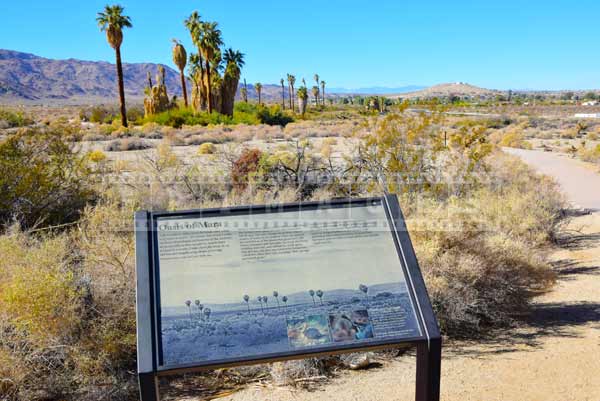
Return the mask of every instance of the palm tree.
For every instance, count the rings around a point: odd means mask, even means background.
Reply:
[[[201,29],[200,48],[205,60],[205,67],[207,83],[208,111],[211,114],[213,110],[212,83],[211,78],[211,70],[217,58],[216,55],[220,53],[219,48],[223,44],[221,31],[218,28],[218,23],[214,22],[204,22]]]
[[[198,50],[198,53],[194,55],[194,61],[190,55],[190,62],[194,67],[192,73],[196,84],[196,88],[198,98],[197,105],[194,104],[195,107],[204,108],[206,103],[205,100],[205,93],[202,89],[204,82],[204,65],[200,45],[202,21],[198,12],[194,11],[184,22],[185,27],[189,30],[192,41]],[[196,78],[197,72],[201,73],[199,79]]]
[[[186,50],[182,44],[177,40],[173,39],[174,44],[173,49],[173,60],[175,65],[179,68],[180,72],[180,76],[183,93],[185,107],[188,107],[188,101],[186,84],[184,72],[187,62],[187,54]]]
[[[317,289],[316,294],[320,299],[321,305],[323,305],[323,303],[322,298],[324,294],[322,290],[318,290]]]
[[[282,78],[281,77],[280,82],[282,90],[282,109],[285,110],[285,94],[284,83],[284,79]]]
[[[119,5],[115,5],[111,6],[107,5],[103,12],[99,12],[96,20],[101,31],[106,32],[107,40],[111,47],[115,50],[116,58],[116,64],[120,105],[121,122],[124,127],[128,126],[126,115],[126,110],[123,73],[120,48],[123,40],[123,28],[132,28],[132,25],[130,17],[123,15],[124,8]]]
[[[315,82],[316,80],[316,85],[318,89],[319,87],[320,78],[318,74],[315,74],[314,77]],[[318,98],[317,96],[316,104],[318,104]]]
[[[305,115],[306,109],[308,96],[308,92],[306,86],[302,86],[298,89],[297,93],[299,110],[303,117]]]
[[[321,94],[322,104],[325,105],[325,87],[326,83],[325,81],[321,81]]]
[[[312,298],[314,306],[315,305],[316,305],[314,297],[315,293],[315,291],[311,289],[311,290],[308,291],[309,294]]]
[[[365,284],[360,284],[359,286],[359,290],[364,293],[367,301],[368,303],[368,286],[364,285]]]
[[[255,89],[257,93],[258,97],[258,103],[260,106],[261,102],[261,98],[262,84],[260,83],[256,83],[255,85]]]
[[[244,84],[242,88],[241,89],[241,94],[243,99],[245,103],[248,103],[248,91],[247,86],[246,79],[244,79]]]
[[[191,303],[191,301],[186,299],[185,304],[188,308],[189,313],[190,317],[190,321],[192,320]]]
[[[289,91],[290,100],[289,105],[290,103],[290,108],[293,112],[294,108],[294,85],[296,80],[295,76],[291,74],[287,74],[287,79],[290,90]]]
[[[287,308],[287,304],[288,298],[287,296],[283,296],[282,298],[282,302],[284,303],[286,310]]]
[[[263,300],[262,296],[258,296],[257,299],[260,305],[261,309],[262,311],[263,309],[262,304],[262,300]]]
[[[267,296],[263,296],[263,300],[265,304],[265,309],[268,309],[268,298]]]
[[[318,106],[319,104],[319,87],[317,86],[313,86],[312,89],[312,94],[315,100],[315,106]]]
[[[280,306],[278,296],[279,296],[278,291],[273,291],[273,297],[276,299],[278,310]]]
[[[195,305],[199,311],[200,317],[202,320],[202,312],[204,307],[203,304],[200,303],[200,300],[195,300]]]
[[[247,304],[248,312],[250,312],[249,303],[249,299],[250,299],[248,295],[244,295],[243,298],[243,299]]]
[[[223,82],[221,90],[222,93],[221,98],[222,99],[221,112],[226,115],[233,116],[235,97],[239,83],[241,73],[241,69],[244,65],[244,54],[239,51],[235,51],[230,48],[225,51],[223,59],[225,63],[225,70],[223,76]]]
[[[205,308],[204,311],[204,315],[206,316],[206,320],[208,321],[210,317],[211,311],[211,309],[209,308]]]

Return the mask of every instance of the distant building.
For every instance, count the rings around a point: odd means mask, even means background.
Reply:
[[[600,118],[600,113],[593,113],[589,114],[583,113],[579,113],[574,115],[574,118],[591,118],[595,119]]]

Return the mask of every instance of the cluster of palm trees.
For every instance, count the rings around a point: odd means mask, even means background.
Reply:
[[[244,64],[244,54],[239,51],[231,49],[222,49],[223,43],[222,35],[217,22],[203,21],[196,10],[183,22],[190,33],[193,43],[198,51],[189,55],[189,77],[193,84],[192,93],[192,104],[196,110],[205,110],[209,112],[218,111],[223,114],[233,115],[233,107],[242,68]],[[106,33],[108,43],[115,50],[117,75],[121,120],[123,126],[128,127],[125,99],[123,71],[121,53],[121,47],[123,40],[123,29],[133,27],[130,16],[124,15],[124,8],[119,5],[107,5],[102,12],[98,12],[96,20],[101,31]],[[174,40],[173,53],[173,60],[180,72],[181,82],[184,101],[187,108],[188,102],[186,79],[184,73],[188,60],[187,51],[179,41]]]
[[[264,296],[259,296],[256,298],[259,303],[261,310],[264,313],[268,308],[269,296]],[[277,309],[280,309],[279,295],[278,291],[273,291],[272,295],[276,301],[277,305]],[[248,312],[250,312],[250,308],[249,304],[250,300],[250,296],[244,294],[243,299],[247,303]],[[288,297],[284,295],[281,299],[286,309],[287,307]]]
[[[244,64],[244,54],[237,50],[229,49],[222,49],[223,43],[222,34],[217,22],[203,21],[198,12],[194,11],[184,23],[190,34],[192,40],[198,51],[189,55],[189,75],[193,84],[192,97],[192,105],[197,110],[205,110],[211,113],[215,111],[232,116],[234,103],[242,68]]]
[[[298,108],[300,113],[304,114],[305,112],[309,95],[305,79],[303,77],[302,82],[304,84],[295,90],[296,77],[292,74],[287,74],[288,100],[289,109],[295,112],[295,102],[294,100],[297,96],[298,102]],[[312,87],[311,94],[312,94],[315,106],[321,105],[325,105],[325,81],[321,80],[318,74],[314,74],[316,85]],[[282,109],[286,110],[286,103],[285,86],[286,80],[283,78],[280,79],[281,91],[281,103]],[[263,86],[260,82],[253,85],[257,94],[258,100],[258,104],[262,104],[262,90]],[[248,90],[245,79],[244,84],[240,90],[242,100],[248,103]]]

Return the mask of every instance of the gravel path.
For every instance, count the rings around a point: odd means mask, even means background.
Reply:
[[[577,207],[598,210],[600,210],[600,175],[597,167],[595,168],[589,164],[572,158],[564,154],[549,152],[509,148],[504,148],[505,152],[519,157],[542,173],[553,177],[557,180],[572,203]]]

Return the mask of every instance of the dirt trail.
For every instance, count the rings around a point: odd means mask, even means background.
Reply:
[[[594,192],[600,191],[600,176],[587,174],[591,171],[575,161],[554,155],[548,156],[524,151],[512,152],[545,173],[555,176],[571,201],[581,207],[597,209],[595,213],[574,217],[570,224],[570,229],[578,230],[567,244],[553,254],[552,259],[559,274],[559,280],[554,290],[536,299],[531,317],[521,327],[501,333],[493,342],[461,343],[445,344],[442,367],[442,400],[463,401],[474,400],[547,401],[600,401],[600,195]],[[308,400],[314,401],[337,400],[341,401],[414,400],[415,359],[409,356],[398,360],[383,362],[380,367],[363,371],[344,372],[337,378],[311,392],[284,387],[255,386],[223,399],[233,401],[262,400],[267,401]],[[578,184],[574,186],[566,183],[574,179]]]

